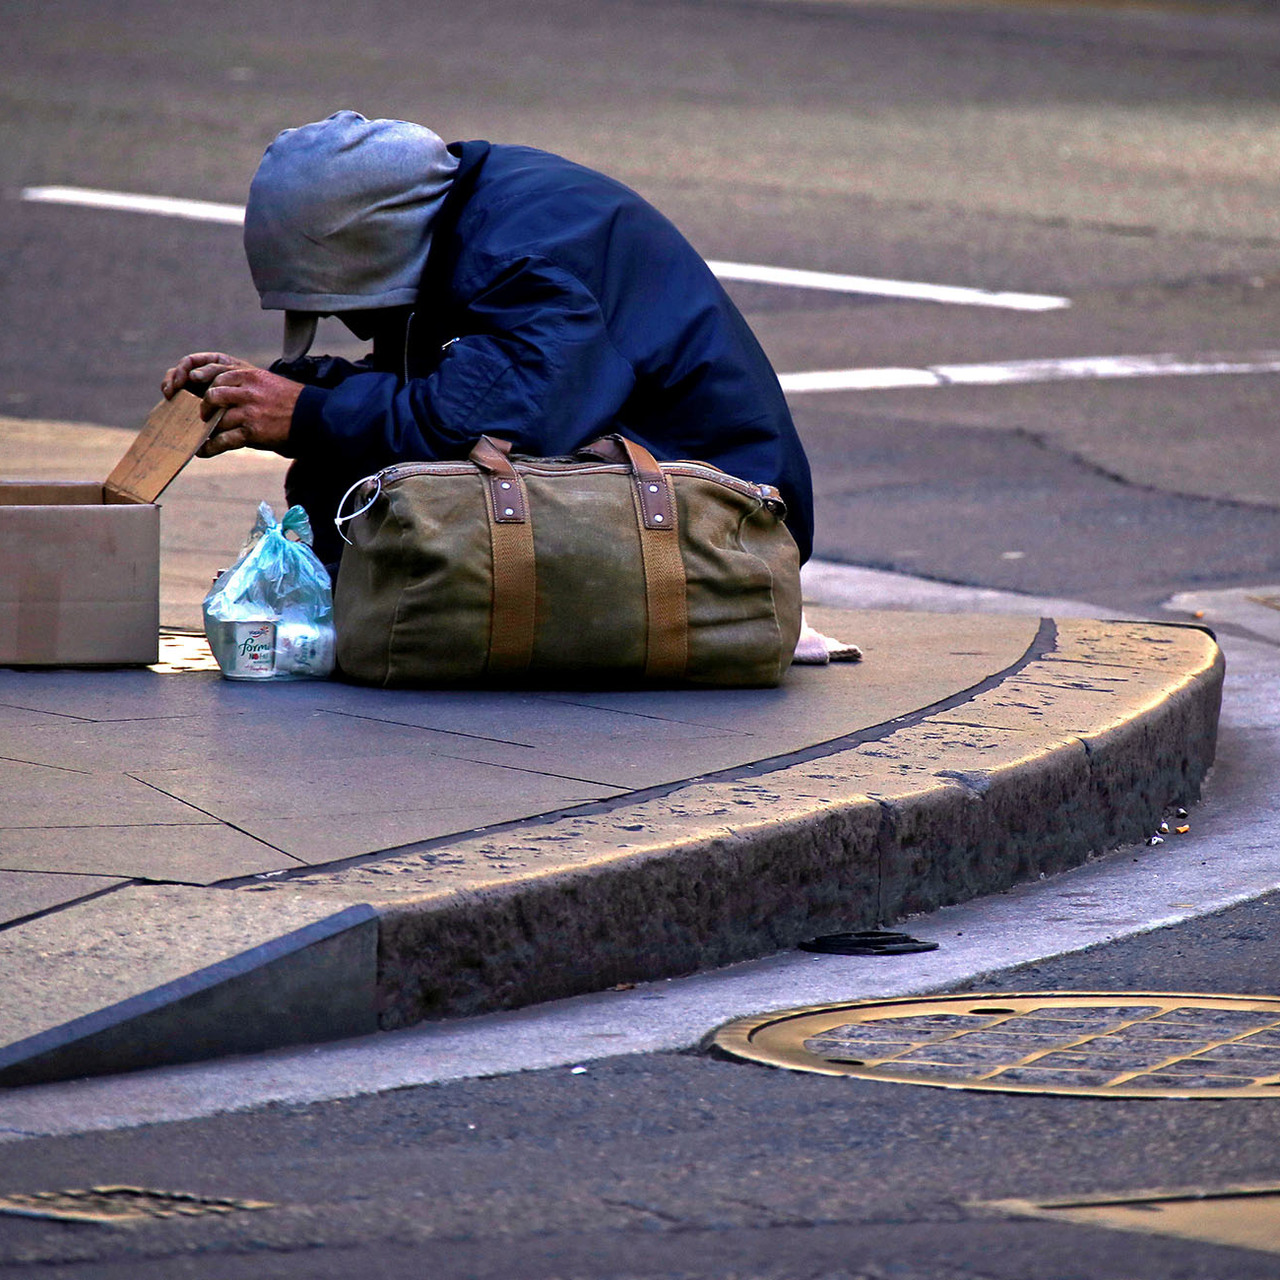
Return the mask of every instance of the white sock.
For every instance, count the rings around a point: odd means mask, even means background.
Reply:
[[[823,635],[812,628],[802,613],[801,629],[793,659],[794,663],[811,664],[826,664],[833,661],[860,661],[864,655],[858,646]]]

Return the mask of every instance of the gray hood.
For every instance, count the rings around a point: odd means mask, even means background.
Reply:
[[[432,224],[448,191],[459,162],[433,131],[404,121],[370,120],[353,111],[340,111],[325,120],[282,132],[268,147],[251,184],[245,217],[244,242],[250,268],[263,308],[302,314],[286,316],[286,357],[304,355],[319,314],[409,305],[415,303],[431,243]]]

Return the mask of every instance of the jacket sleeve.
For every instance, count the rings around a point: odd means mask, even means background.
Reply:
[[[353,373],[332,388],[306,386],[295,407],[289,446],[298,458],[328,458],[341,467],[371,471],[401,461],[464,457],[481,433],[510,440],[519,451],[543,455],[563,454],[610,427],[635,385],[634,370],[612,345],[598,301],[575,275],[544,259],[526,257],[491,266],[473,289],[459,282],[466,331],[447,346],[436,369],[427,377],[404,380],[391,373]]]

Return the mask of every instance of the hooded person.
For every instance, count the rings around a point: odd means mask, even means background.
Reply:
[[[205,453],[243,446],[270,448],[292,459],[286,496],[309,510],[321,558],[336,563],[342,546],[331,523],[340,497],[358,479],[400,461],[464,458],[482,432],[507,439],[523,454],[562,455],[603,434],[620,430],[662,459],[699,458],[745,479],[775,485],[788,505],[788,526],[805,560],[812,544],[812,496],[809,466],[773,369],[745,321],[701,257],[668,220],[633,191],[604,175],[542,150],[480,141],[449,144],[419,125],[343,112],[283,133],[270,144],[252,181],[245,219],[245,250],[263,308],[285,311],[285,352],[268,372],[210,351],[186,356],[164,379],[166,396],[188,381],[210,381],[205,414],[225,413]],[[309,354],[319,316],[337,316],[373,349],[359,362]]]
[[[372,120],[346,110],[325,121],[282,132],[267,149],[251,184],[243,231],[246,256],[263,308],[285,311],[284,362],[294,362],[308,355],[321,315],[337,314],[355,322],[358,337],[369,324],[361,318],[365,312],[402,312],[416,305],[431,246],[433,226],[460,162],[433,131],[404,121]]]

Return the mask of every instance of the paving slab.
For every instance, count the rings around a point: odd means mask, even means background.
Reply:
[[[7,829],[24,829],[52,825],[67,827],[160,824],[184,825],[202,817],[198,811],[122,773],[98,774],[80,770],[9,760],[0,761],[0,791],[5,797],[3,821]]]
[[[126,882],[118,877],[56,873],[47,871],[22,872],[0,870],[0,927],[100,894]]]
[[[324,863],[567,807],[619,794],[618,790],[525,769],[509,769],[433,755],[425,748],[415,754],[339,760],[309,760],[304,745],[288,768],[269,770],[259,764],[236,769],[211,766],[144,775],[151,786],[172,794],[306,863]]]
[[[120,877],[136,880],[205,885],[232,878],[266,874],[302,867],[306,863],[252,835],[211,819],[198,823],[164,823],[152,825],[74,825],[0,829],[0,869],[17,873],[52,871],[80,877]]]
[[[1037,619],[813,611],[815,623],[857,638],[869,655],[864,663],[794,668],[780,689],[557,691],[382,690],[329,682],[248,683],[223,680],[215,671],[0,671],[0,709],[18,716],[6,732],[0,773],[0,869],[93,873],[200,884],[351,858],[556,811],[781,755],[884,723],[987,680],[1018,661],[1039,632]]]

